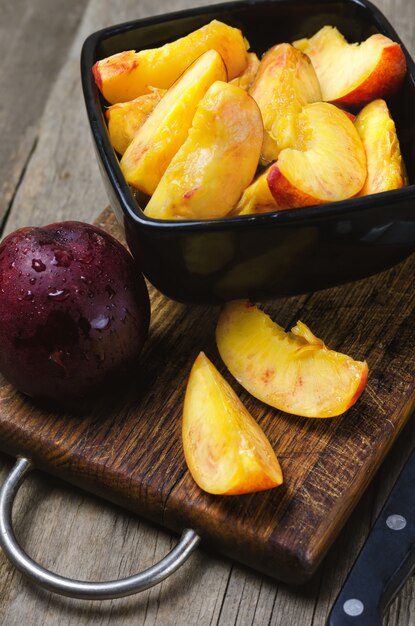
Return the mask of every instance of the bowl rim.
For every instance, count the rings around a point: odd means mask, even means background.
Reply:
[[[267,225],[285,225],[300,224],[330,219],[337,219],[343,215],[355,213],[368,208],[389,206],[393,203],[399,203],[415,196],[415,183],[402,188],[354,198],[305,207],[293,208],[264,213],[239,216],[225,216],[221,218],[182,220],[153,219],[147,216],[136,201],[122,173],[117,156],[110,142],[102,106],[103,99],[94,81],[92,67],[97,60],[96,54],[97,46],[104,40],[142,27],[200,15],[210,16],[211,12],[220,13],[236,9],[271,5],[292,4],[292,0],[236,0],[238,1],[196,7],[137,19],[121,23],[98,30],[88,36],[83,43],[80,62],[81,66],[81,79],[86,109],[95,145],[104,170],[123,212],[141,227],[146,229],[213,232],[218,230],[263,228]],[[342,3],[360,7],[370,14],[376,27],[384,34],[400,45],[406,57],[408,78],[415,85],[415,63],[396,31],[381,11],[369,0],[340,0]],[[295,4],[312,5],[316,0],[294,0]],[[319,0],[319,4],[331,4],[334,0]]]

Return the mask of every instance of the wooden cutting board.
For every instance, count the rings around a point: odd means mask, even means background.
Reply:
[[[415,384],[414,278],[415,274],[415,254],[388,271],[365,280],[320,292],[263,303],[264,308],[281,326],[290,327],[300,318],[332,348],[369,363],[369,380],[366,390],[355,406],[342,416],[325,420],[295,417],[272,409],[248,395],[225,370],[217,351],[213,336],[219,308],[175,303],[151,288],[152,318],[150,334],[132,385],[113,397],[99,399],[93,408],[56,412],[43,408],[28,400],[0,378],[0,447],[5,453],[30,456],[38,467],[125,507],[134,512],[178,533],[185,527],[193,528],[202,536],[203,544],[281,580],[298,583],[308,579],[316,569],[414,408]],[[226,497],[208,495],[197,487],[186,468],[181,443],[181,414],[186,382],[192,364],[200,350],[204,350],[231,384],[266,433],[282,465],[285,481],[282,487],[262,493]],[[113,214],[107,209],[96,223],[118,237],[122,238]]]

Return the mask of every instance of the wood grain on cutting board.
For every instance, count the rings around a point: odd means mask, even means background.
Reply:
[[[188,625],[234,624],[323,626],[332,603],[384,499],[415,440],[413,426],[409,425],[355,510],[335,546],[312,581],[299,589],[286,587],[203,548],[172,578],[137,597],[98,603],[58,598],[27,583],[0,552],[0,621],[6,626],[27,622],[33,625],[80,624]],[[91,144],[79,81],[79,52],[82,41],[93,30],[122,21],[195,5],[189,0],[92,0],[86,2],[83,22],[56,81],[49,71],[42,71],[42,83],[35,86],[44,92],[54,85],[43,115],[37,111],[34,141],[28,158],[16,163],[13,181],[3,169],[0,180],[7,180],[7,189],[0,186],[2,196],[10,210],[4,232],[29,224],[42,224],[62,219],[83,219],[91,222],[107,201]],[[175,537],[151,524],[147,524],[121,509],[37,472],[27,480],[15,505],[16,530],[29,553],[44,564],[67,575],[95,580],[127,575],[161,558],[175,542]],[[376,0],[376,4],[391,21],[414,57],[415,51],[415,4],[408,0]],[[388,626],[415,626],[413,577],[391,606],[383,622]],[[21,79],[10,81],[7,103],[12,109],[17,99],[31,101],[31,91]],[[25,57],[36,58],[38,39],[32,40],[29,33],[23,36],[18,70],[25,68]],[[0,480],[6,476],[13,462],[12,457],[0,454]],[[73,16],[73,3],[58,2],[55,10]],[[28,24],[19,14],[15,41]],[[0,149],[7,159],[13,146],[2,140]],[[2,67],[6,75],[14,70],[8,59]],[[51,20],[45,20],[36,27],[51,30]],[[9,127],[11,119],[6,115],[0,119]],[[197,4],[212,4],[206,0],[199,0]],[[3,11],[1,27],[6,28]],[[0,8],[8,2],[0,0]],[[15,123],[16,134],[21,125]]]
[[[264,405],[242,390],[230,375],[226,376],[266,433],[281,462],[285,479],[283,486],[266,492],[232,497],[211,496],[198,489],[186,468],[181,443],[181,416],[185,387],[191,366],[199,351],[203,350],[225,375],[225,369],[218,355],[214,339],[218,308],[174,303],[151,288],[152,319],[150,334],[131,386],[110,397],[101,398],[93,407],[69,411],[50,411],[26,399],[5,382],[0,389],[0,447],[5,451],[28,455],[40,467],[116,502],[163,526],[179,532],[184,527],[194,528],[206,543],[217,550],[262,572],[288,582],[301,583],[313,573],[407,419],[414,404],[415,336],[413,332],[415,295],[411,279],[415,273],[415,255],[405,262],[375,277],[314,294],[272,301],[265,309],[283,326],[290,327],[299,319],[306,323],[334,349],[368,361],[370,370],[367,388],[355,406],[342,416],[330,419],[310,419],[288,415]],[[100,226],[121,237],[113,214],[108,210],[97,220]]]

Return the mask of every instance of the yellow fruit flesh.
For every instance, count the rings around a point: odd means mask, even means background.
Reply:
[[[355,121],[355,125],[366,151],[367,163],[367,178],[359,195],[367,195],[399,188],[407,185],[407,177],[394,122],[384,100],[378,99],[365,106],[358,115]]]
[[[248,90],[252,83],[257,73],[260,63],[260,61],[255,53],[247,53],[248,60],[247,65],[243,73],[239,76],[230,81],[232,85],[233,84],[242,88],[243,89]]]
[[[281,150],[288,147],[295,147],[297,134],[297,117],[305,104],[322,100],[320,88],[314,69],[308,57],[288,44],[280,44],[270,49],[263,57],[254,82],[250,89],[250,93],[259,105],[264,123],[264,143],[262,151],[262,158],[264,162],[270,162],[276,159]]]
[[[249,45],[243,37],[241,31],[214,19],[208,24],[184,37],[158,48],[144,50],[137,52],[131,50],[114,55],[98,62],[94,67],[95,79],[105,98],[112,104],[131,100],[149,91],[151,87],[168,89],[196,59],[209,50],[214,49],[221,55],[226,66],[229,80],[238,76],[245,70],[247,63],[247,49]]]
[[[366,81],[380,60],[383,48],[391,43],[390,39],[377,33],[362,43],[349,43],[335,27],[325,26],[309,39],[304,38],[293,43],[294,46],[309,56],[313,64],[320,83],[324,101],[335,101],[357,88]]]
[[[349,198],[357,194],[362,187],[366,178],[366,156],[362,142],[352,122],[339,108],[327,103],[314,103],[304,107],[298,118],[298,128],[297,149],[287,148],[280,153],[277,163],[279,169],[292,186],[302,192],[323,202],[337,201]]]
[[[200,57],[168,91],[138,131],[122,157],[120,165],[127,182],[140,191],[149,195],[153,194],[160,180],[174,155],[186,139],[196,108],[210,86],[217,80],[226,80],[226,69],[220,56],[215,50],[210,50]]]
[[[244,188],[248,186],[256,171],[262,143],[263,133],[262,119],[257,105],[247,92],[236,86],[218,80],[209,89],[197,109],[186,141],[175,155],[145,209],[146,216],[158,219],[196,219],[219,218],[228,214],[239,198]]]
[[[256,178],[252,184],[244,190],[243,194],[235,208],[232,211],[232,215],[247,215],[255,213],[261,213],[278,210],[278,206],[268,186],[267,177],[268,170],[267,170]]]
[[[141,96],[131,101],[115,104],[108,108],[106,112],[106,116],[108,124],[108,131],[111,143],[115,150],[121,155],[123,154],[139,129],[145,121],[166,92],[166,90],[160,89],[154,89],[149,93]]]
[[[187,464],[192,475],[199,487],[211,494],[233,495],[268,489],[280,485],[283,481],[281,469],[271,445],[263,432],[231,388],[204,354],[200,353],[193,365],[187,386],[184,405],[182,431],[184,452]]]
[[[367,362],[354,361],[351,357],[328,349],[322,340],[315,337],[304,323],[298,322],[291,332],[287,332],[256,307],[244,301],[235,301],[226,304],[221,313],[216,330],[217,345],[222,358],[231,373],[245,389],[258,399],[280,410],[305,417],[331,417],[342,414],[357,400],[365,385],[367,378]]]

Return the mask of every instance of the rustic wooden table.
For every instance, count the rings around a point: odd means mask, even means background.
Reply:
[[[0,217],[3,235],[21,226],[74,218],[91,222],[108,203],[92,149],[79,79],[79,56],[82,42],[89,33],[110,24],[209,2],[185,0],[33,0],[29,3],[24,0],[0,0],[0,83],[2,87],[0,106]],[[414,443],[415,426],[410,422],[359,504],[314,579],[304,587],[294,588],[276,582],[218,556],[200,549],[174,577],[149,591],[128,599],[96,603],[64,599],[42,591],[25,581],[0,552],[0,623],[7,626],[24,622],[31,625],[84,624],[206,625],[211,624],[323,626],[333,602],[388,492]],[[134,573],[161,558],[177,539],[109,504],[44,475],[34,473],[26,482],[16,504],[17,533],[28,552],[45,566],[69,576],[86,579],[110,579]],[[411,0],[374,0],[391,21],[411,53],[415,56],[415,3]],[[412,576],[388,610],[384,623],[390,626],[415,626],[415,584]],[[0,455],[0,482],[14,463],[11,457]]]

